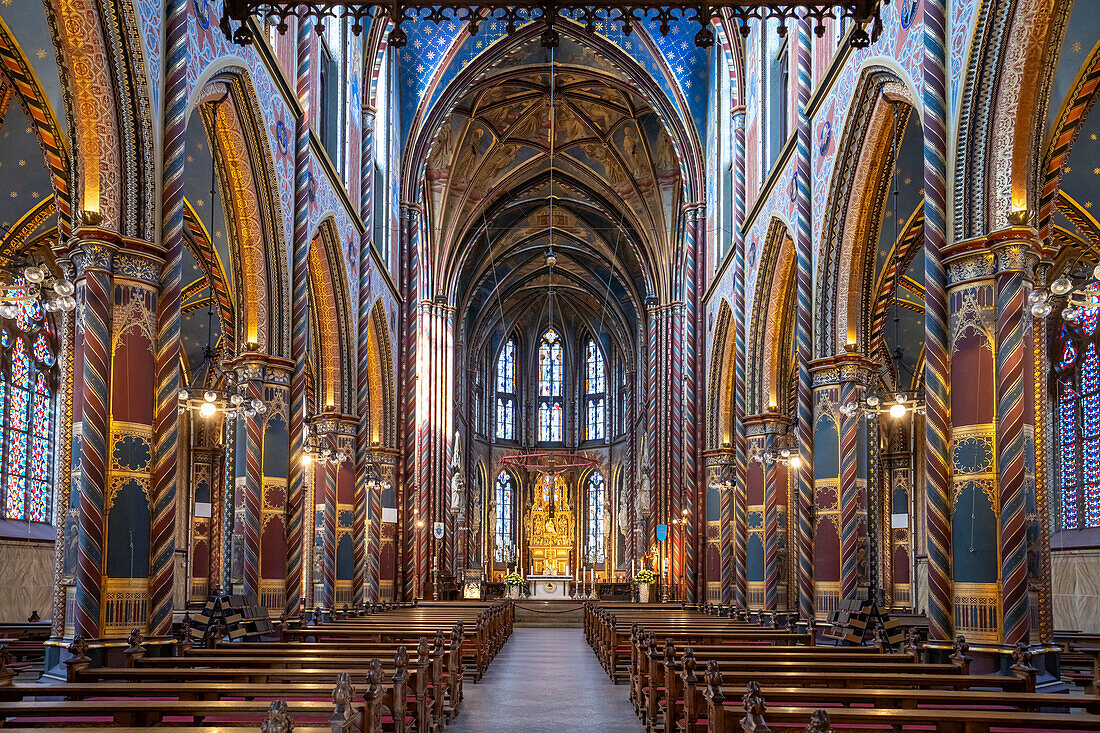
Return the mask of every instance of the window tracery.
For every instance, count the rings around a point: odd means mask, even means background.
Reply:
[[[606,549],[606,542],[603,531],[604,517],[606,511],[605,502],[605,483],[603,477],[598,471],[594,471],[590,476],[587,483],[588,511],[587,533],[588,537],[588,558],[590,562],[601,563],[605,561]]]
[[[51,322],[46,316],[40,299],[20,303],[13,319],[0,318],[0,455],[0,518],[49,524],[52,504],[51,469],[53,445],[54,397],[56,386],[56,340]]]

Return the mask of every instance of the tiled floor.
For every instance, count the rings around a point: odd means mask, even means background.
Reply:
[[[610,733],[638,733],[644,729],[641,721],[634,715],[626,685],[614,686],[583,639],[583,630],[559,628],[516,628],[512,636],[490,666],[483,680],[476,684],[464,683],[464,698],[459,716],[446,727],[446,733],[479,733],[515,731],[519,733],[569,733],[575,731]]]

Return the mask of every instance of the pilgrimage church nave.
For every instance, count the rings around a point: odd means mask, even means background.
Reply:
[[[0,0],[0,707],[0,729],[71,731],[173,727],[197,733],[562,731],[935,731],[946,733],[1100,730],[1100,218],[1100,8],[1091,0],[683,0],[681,4],[374,0]]]

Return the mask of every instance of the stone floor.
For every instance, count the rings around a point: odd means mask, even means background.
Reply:
[[[644,727],[634,714],[626,685],[613,685],[584,639],[583,630],[567,628],[515,628],[512,636],[490,665],[483,680],[476,684],[464,683],[464,698],[460,714],[446,729],[446,733],[480,733],[516,731],[522,733],[563,733],[577,731],[608,733],[639,733]]]

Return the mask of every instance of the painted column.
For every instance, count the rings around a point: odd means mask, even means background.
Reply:
[[[780,462],[765,464],[750,460],[748,473],[751,477],[757,468],[762,479],[762,492],[751,486],[748,495],[747,519],[749,531],[759,527],[762,533],[763,551],[762,576],[762,608],[773,611],[786,609],[788,604],[787,581],[788,535],[787,521],[792,482],[797,487],[797,469]],[[752,417],[751,431],[758,436],[751,453],[757,454],[774,446],[778,438],[788,434],[790,422],[786,417],[772,412]],[[761,591],[754,589],[750,595],[756,597]]]
[[[313,583],[321,582],[323,589],[322,600],[325,608],[336,609],[355,605],[354,588],[354,555],[355,461],[333,462],[315,461],[313,465],[314,497],[314,552],[321,552],[321,562],[313,562],[322,571]],[[353,455],[357,421],[355,417],[334,413],[320,413],[311,422],[321,444],[350,457]],[[323,539],[319,544],[315,539],[319,536]]]
[[[947,244],[946,227],[947,134],[946,103],[946,0],[925,0],[923,10],[924,58],[922,66],[923,81],[924,177],[925,196],[924,205],[925,364],[924,376],[926,396],[925,448],[925,484],[927,515],[928,599],[929,640],[944,642],[952,640],[954,631],[952,599],[952,483],[948,441],[952,414],[950,410],[947,281],[943,250]]]
[[[731,501],[733,535],[731,541],[732,568],[728,574],[729,589],[724,588],[724,602],[731,602],[743,609],[746,602],[745,569],[746,557],[745,510],[747,459],[745,416],[745,279],[745,240],[743,231],[745,211],[745,108],[740,106],[733,110],[734,149],[734,252],[733,271],[734,291],[733,314],[735,336],[734,425],[734,490]]]
[[[191,480],[188,485],[192,499],[189,508],[191,520],[189,574],[190,596],[193,601],[198,601],[207,597],[211,591],[210,580],[213,554],[211,540],[214,535],[214,524],[216,515],[211,510],[215,493],[214,470],[214,448],[196,446],[191,451]]]
[[[1032,273],[1037,262],[1039,244],[1036,231],[1021,226],[990,235],[990,247],[996,260],[997,342],[996,368],[997,394],[997,475],[999,487],[1000,549],[1003,615],[1003,643],[1010,646],[1028,641],[1032,618],[1029,609],[1027,553],[1028,515],[1035,516],[1035,454],[1033,396],[1031,316],[1027,299],[1030,293]]]
[[[796,248],[797,298],[795,340],[797,351],[798,396],[797,405],[797,433],[800,462],[799,472],[798,605],[800,616],[807,620],[814,612],[815,578],[812,565],[814,538],[810,515],[814,494],[814,460],[813,389],[809,365],[812,333],[812,251],[810,181],[810,122],[807,110],[811,94],[810,61],[810,27],[808,17],[797,21],[796,66],[797,70],[796,191],[797,203]]]
[[[1053,634],[1050,533],[1052,509],[1050,503],[1051,451],[1053,444],[1053,436],[1047,377],[1050,368],[1047,349],[1047,319],[1037,318],[1032,321],[1033,384],[1035,467],[1036,520],[1038,528],[1029,528],[1029,568],[1034,565],[1035,582],[1038,586],[1035,599],[1035,626],[1039,629],[1039,642],[1050,644]],[[1036,285],[1040,287],[1045,284],[1049,263],[1043,263],[1037,270]],[[1030,540],[1036,530],[1038,535],[1037,546],[1031,547]]]
[[[285,594],[287,553],[286,520],[289,455],[289,388],[293,366],[292,362],[261,354],[250,352],[237,359],[237,374],[249,381],[249,399],[258,398],[268,407],[266,411],[238,421],[237,449],[238,492],[242,494],[244,535],[243,593],[258,597],[258,603],[277,617],[287,607]]]
[[[704,450],[706,438],[705,370],[704,359],[706,351],[706,314],[703,296],[705,273],[704,257],[706,216],[705,202],[693,208],[688,218],[688,231],[693,233],[684,245],[688,263],[685,267],[686,292],[684,301],[692,306],[683,318],[684,338],[684,382],[681,412],[684,417],[683,441],[684,465],[681,514],[683,538],[684,556],[684,584],[686,600],[696,602],[704,597],[706,524],[706,491]]]
[[[745,518],[746,560],[742,571],[746,587],[746,609],[767,609],[769,580],[775,597],[775,581],[774,562],[778,547],[778,534],[768,528],[769,501],[773,507],[777,482],[776,464],[767,464],[754,460],[748,460],[744,498],[745,506]],[[747,446],[750,456],[754,456],[768,449],[773,443],[776,436],[786,430],[786,421],[782,416],[772,413],[746,417]],[[769,550],[772,558],[769,564]]]
[[[966,389],[952,390],[950,396],[952,479],[950,515],[952,603],[954,631],[972,642],[998,643],[1001,639],[999,565],[1000,529],[997,514],[1000,507],[996,455],[996,339],[995,261],[983,238],[956,243],[944,251],[944,263],[947,269],[950,348],[949,376],[951,384],[968,385]],[[933,515],[929,515],[930,577],[933,570],[931,554]],[[935,592],[930,578],[930,614]],[[930,476],[929,505],[932,501]]]
[[[883,514],[883,559],[885,600],[887,606],[913,607],[914,597],[912,567],[914,548],[912,539],[913,525],[912,517],[913,495],[911,441],[912,417],[908,417],[889,421],[885,426],[885,450],[882,454],[885,483],[883,487],[885,508]]]
[[[866,541],[868,520],[866,441],[865,417],[861,412],[847,418],[838,408],[860,399],[874,365],[861,355],[849,353],[814,362],[815,425],[814,442],[815,512],[814,547],[815,612],[820,620],[837,608],[839,601],[856,597],[858,586],[869,582],[869,555]]]
[[[74,634],[89,639],[99,638],[102,628],[102,572],[104,557],[104,492],[107,476],[110,382],[109,366],[113,318],[112,285],[113,246],[93,239],[91,232],[76,232],[80,251],[73,256],[77,269],[77,293],[80,309],[77,325],[76,365],[82,372],[79,404],[74,404],[74,417],[80,415],[79,430],[74,427],[74,461],[80,470],[78,507],[76,585]]]
[[[374,228],[373,215],[373,155],[375,110],[365,105],[362,116],[363,126],[361,165],[361,191],[360,216],[364,224],[364,233],[360,243],[358,269],[357,368],[357,410],[359,421],[356,437],[355,467],[354,529],[353,536],[354,595],[356,603],[378,601],[379,581],[379,539],[381,505],[378,499],[378,490],[367,486],[367,477],[370,466],[368,458],[371,442],[370,428],[371,424],[369,384],[369,333],[373,305],[370,278],[368,274],[373,266],[371,255]]]
[[[420,259],[420,206],[403,201],[401,208],[401,250],[406,256],[402,259],[404,288],[403,297],[405,320],[405,331],[401,364],[404,376],[405,458],[398,502],[401,558],[399,562],[402,598],[416,598],[423,588],[426,566],[426,553],[420,551],[424,543],[418,541],[417,521],[428,521],[426,495],[422,496],[420,468],[422,448],[418,416],[419,397],[418,382],[418,341],[421,331],[419,299]]]
[[[177,396],[180,384],[180,333],[183,237],[183,182],[187,112],[187,16],[185,0],[165,0],[166,48],[163,156],[162,233],[166,259],[161,279],[161,290],[157,303],[156,378],[156,407],[155,411],[152,501],[153,505],[150,590],[151,609],[149,629],[153,635],[165,635],[171,633],[175,543],[175,505],[178,486],[178,441],[179,421]]]

